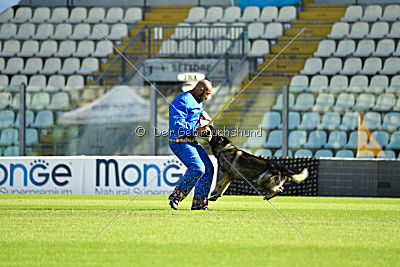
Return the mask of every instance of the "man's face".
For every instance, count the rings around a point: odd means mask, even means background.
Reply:
[[[202,94],[204,91],[204,93],[201,98],[200,101],[200,102],[204,102],[203,101],[208,99],[212,92],[212,88],[210,87],[203,87],[203,89],[202,89],[200,94]]]

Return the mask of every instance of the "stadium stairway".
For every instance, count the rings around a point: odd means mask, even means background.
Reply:
[[[303,69],[306,59],[313,56],[313,53],[317,50],[319,42],[324,39],[330,33],[332,25],[343,17],[345,12],[346,6],[341,4],[314,4],[307,0],[304,11],[298,12],[298,19],[291,21],[290,27],[285,28],[285,35],[277,38],[276,45],[271,46],[270,54],[264,56],[264,62],[257,64],[256,72],[250,72],[248,75],[236,89],[234,95],[238,94],[242,89],[243,91],[231,105],[214,124],[219,128],[234,126],[239,126],[243,128],[254,128],[261,123],[264,113],[269,110],[275,102],[281,87],[285,84],[290,82],[292,76],[297,75]],[[245,142],[247,138],[241,137],[231,138],[235,143],[240,144]],[[293,38],[305,27],[304,33],[293,41]],[[285,46],[292,41],[292,43],[284,50]],[[276,57],[272,64],[271,62]]]

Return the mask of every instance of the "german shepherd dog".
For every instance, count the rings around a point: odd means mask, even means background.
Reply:
[[[233,180],[243,180],[243,177],[249,181],[256,182],[260,188],[269,192],[265,199],[270,199],[283,191],[283,185],[288,178],[299,184],[308,177],[308,171],[306,168],[299,174],[297,174],[283,166],[282,166],[277,163],[260,156],[256,156],[248,153],[235,147],[228,138],[224,136],[218,131],[211,126],[209,126],[211,132],[208,133],[208,139],[213,155],[218,159],[218,170],[222,171],[223,175],[217,181],[216,186],[208,200],[215,201],[225,192]]]

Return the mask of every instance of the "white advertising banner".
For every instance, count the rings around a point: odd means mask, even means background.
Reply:
[[[143,195],[169,195],[172,191],[180,178],[184,175],[186,168],[179,160],[173,156],[145,156],[115,157],[88,157],[85,164],[84,177],[83,194],[138,194],[143,191]],[[217,165],[215,157],[211,157],[215,168],[213,182],[211,189],[215,187],[215,183],[217,171]]]
[[[30,194],[81,194],[82,190],[83,172],[83,166],[84,162],[82,157],[0,157],[0,194],[9,194],[13,193]]]

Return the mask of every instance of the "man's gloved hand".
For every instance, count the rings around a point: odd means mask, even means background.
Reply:
[[[207,112],[203,111],[200,117],[200,126],[204,126],[208,125],[208,124],[212,119],[208,114]]]
[[[207,136],[207,132],[208,133],[211,131],[209,127],[199,126],[196,130],[195,132],[196,136],[200,136],[202,137]]]

